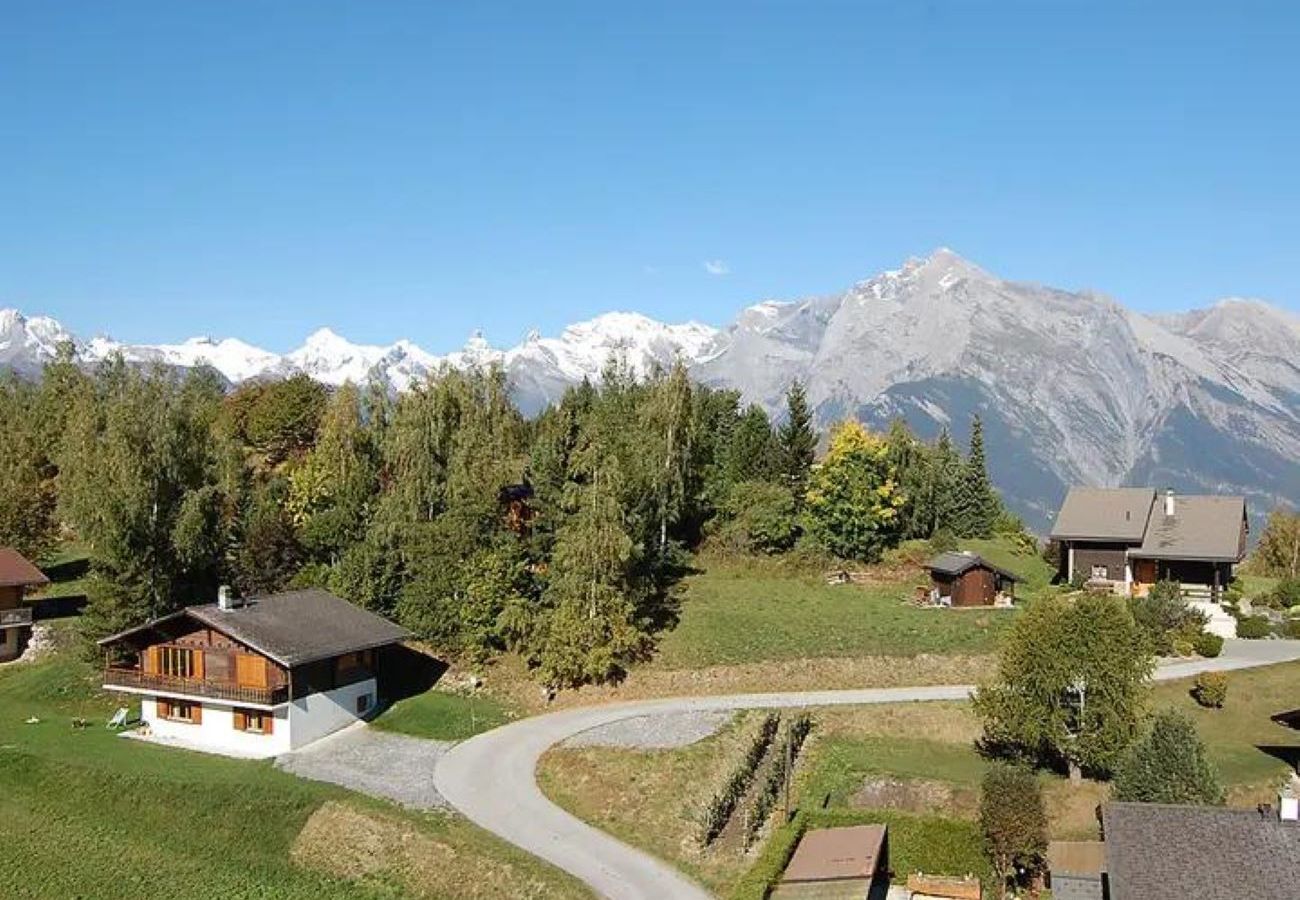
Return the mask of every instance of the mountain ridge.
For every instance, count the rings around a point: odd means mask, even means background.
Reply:
[[[789,301],[765,300],[744,309],[722,330],[698,323],[665,324],[634,312],[614,312],[568,326],[555,338],[532,333],[514,348],[494,348],[477,333],[459,350],[437,357],[405,338],[388,345],[354,344],[325,327],[313,332],[298,349],[279,355],[235,339],[196,338],[173,345],[127,345],[103,337],[77,343],[79,359],[90,364],[118,351],[129,360],[187,366],[206,358],[232,382],[304,372],[328,384],[380,378],[400,392],[442,365],[501,364],[522,409],[535,413],[583,378],[596,378],[612,354],[621,353],[638,374],[683,359],[697,381],[738,390],[744,399],[778,414],[789,382],[803,379],[821,424],[852,414],[878,426],[899,415],[926,437],[946,427],[963,439],[972,415],[984,417],[993,477],[1013,507],[1039,528],[1048,522],[1067,485],[1157,482],[1186,490],[1243,493],[1257,511],[1300,497],[1300,316],[1261,301],[1229,297],[1201,309],[1158,315],[1139,314],[1102,293],[1003,280],[944,247],[831,294]],[[0,365],[32,376],[72,334],[54,319],[4,310],[0,312]]]

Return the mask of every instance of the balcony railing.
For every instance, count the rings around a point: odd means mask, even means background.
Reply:
[[[32,609],[28,607],[0,610],[0,627],[9,627],[31,625],[33,621]]]
[[[261,688],[238,685],[232,683],[148,673],[132,668],[109,666],[104,671],[104,682],[106,686],[160,691],[184,695],[263,705],[274,705],[288,700],[288,687]]]

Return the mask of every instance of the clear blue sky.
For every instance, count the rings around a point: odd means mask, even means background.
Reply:
[[[829,292],[944,244],[1003,276],[1102,290],[1141,310],[1185,308],[1235,293],[1300,308],[1300,14],[1298,4],[1094,3],[717,3],[219,2],[58,2],[5,2],[0,20],[0,304],[58,316],[77,332],[137,341],[231,334],[283,351],[324,323],[355,340],[386,342],[405,335],[437,353],[458,347],[475,327],[499,345],[613,308],[722,325],[748,302]]]

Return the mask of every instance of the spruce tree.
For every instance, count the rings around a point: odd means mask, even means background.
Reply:
[[[1137,802],[1212,805],[1221,805],[1224,801],[1224,795],[1217,771],[1209,759],[1193,722],[1175,708],[1167,708],[1155,714],[1150,725],[1126,755],[1118,770],[1114,784],[1115,800]]]
[[[797,380],[791,383],[786,396],[786,418],[777,433],[779,451],[781,477],[798,502],[802,506],[816,449],[817,437],[812,425],[812,413],[808,404],[805,386]]]
[[[931,516],[932,526],[931,534],[942,531],[957,535],[961,534],[965,524],[961,521],[961,489],[964,483],[964,467],[946,427],[941,433],[934,447],[930,469],[931,486],[929,491],[933,508]]]
[[[999,500],[989,480],[987,468],[981,419],[976,415],[972,420],[969,454],[964,464],[961,480],[958,486],[956,502],[954,532],[963,537],[986,537],[991,535],[1001,509]]]

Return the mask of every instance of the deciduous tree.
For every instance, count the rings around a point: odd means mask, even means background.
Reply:
[[[822,463],[812,474],[806,500],[808,519],[814,534],[829,551],[842,558],[869,561],[877,560],[883,549],[897,538],[902,501],[886,443],[855,421],[845,421],[832,432],[828,453]]]

